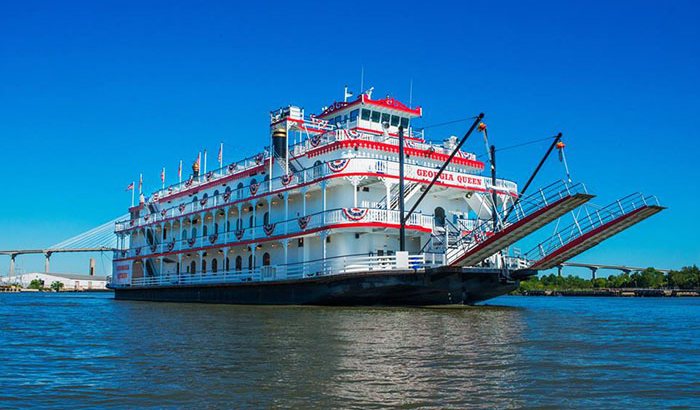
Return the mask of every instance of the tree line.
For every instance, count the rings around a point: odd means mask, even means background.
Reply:
[[[561,276],[554,274],[536,276],[521,282],[518,292],[537,290],[564,290],[606,288],[640,288],[663,289],[695,289],[700,288],[700,270],[697,265],[684,267],[679,270],[671,270],[667,274],[650,267],[642,271],[637,271],[630,274],[625,272],[617,275],[611,275],[594,279],[586,279],[571,275]]]

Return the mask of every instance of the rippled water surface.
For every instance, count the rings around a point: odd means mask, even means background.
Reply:
[[[334,308],[304,307],[259,307],[114,301],[110,294],[46,294],[0,294],[0,407],[113,408],[374,408],[393,406],[404,408],[583,407],[629,408],[681,406],[700,407],[700,299],[503,297],[490,301],[488,306],[454,309]]]

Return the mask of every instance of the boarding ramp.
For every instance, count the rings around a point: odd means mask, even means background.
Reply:
[[[454,243],[450,244],[446,252],[446,260],[448,265],[459,266],[474,266],[503,249],[507,247],[545,225],[588,201],[595,196],[587,193],[584,184],[571,184],[565,181],[558,181],[525,197],[521,198],[517,205],[508,213],[508,211],[499,213],[500,224],[502,228],[494,233],[492,221],[483,221],[467,234]]]
[[[561,229],[549,238],[536,246],[525,254],[525,259],[531,261],[530,269],[543,270],[550,269],[591,248],[603,241],[665,209],[659,203],[656,197],[636,193],[616,201],[600,209],[591,210],[586,207],[584,216],[574,217],[574,223]]]

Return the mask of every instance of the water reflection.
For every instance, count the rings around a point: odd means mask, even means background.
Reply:
[[[466,408],[542,406],[686,406],[696,404],[700,377],[700,300],[607,300],[551,298],[512,298],[504,300],[521,308],[495,306],[457,309],[388,309],[288,307],[258,307],[113,301],[108,295],[0,295],[0,378],[0,407],[40,407],[199,408],[204,407],[227,408],[376,408],[385,406],[443,408]]]

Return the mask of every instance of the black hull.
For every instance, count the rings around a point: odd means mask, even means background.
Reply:
[[[508,293],[517,287],[517,282],[502,280],[502,271],[494,269],[444,267],[423,272],[401,271],[365,272],[335,275],[298,280],[242,283],[184,285],[168,287],[132,287],[115,289],[115,299],[126,300],[265,305],[316,305],[339,306],[418,306],[464,304],[472,304]]]

